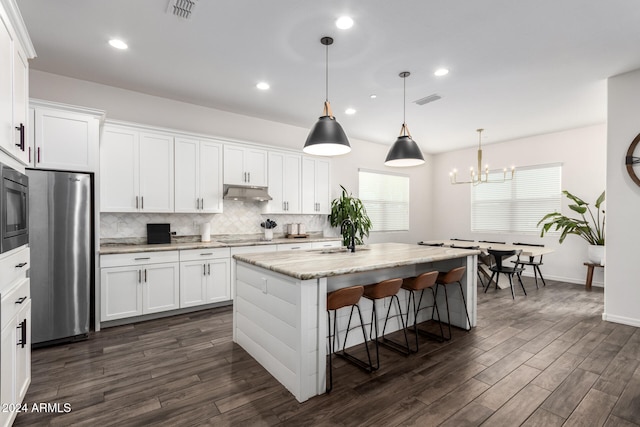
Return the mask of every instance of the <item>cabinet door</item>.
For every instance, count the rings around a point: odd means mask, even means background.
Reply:
[[[315,160],[310,158],[303,158],[302,173],[302,214],[313,214],[317,212],[317,207],[315,195]]]
[[[135,316],[142,314],[142,271],[143,267],[133,266],[128,266],[124,267],[116,267],[102,268],[100,285],[101,289],[101,321],[106,321]]]
[[[195,213],[200,211],[199,166],[199,161],[200,141],[196,140],[180,138],[176,138],[175,143],[175,212],[186,213]]]
[[[211,141],[200,141],[200,148],[199,175],[199,184],[201,203],[201,211],[209,213],[223,213],[223,196],[222,173],[222,145]]]
[[[14,42],[13,79],[13,86],[14,90],[13,99],[13,109],[14,147],[16,155],[25,165],[29,162],[28,156],[27,133],[26,126],[28,126],[28,59],[20,47],[18,42]]]
[[[95,172],[96,166],[99,125],[98,119],[92,116],[68,112],[37,108],[35,112],[35,167],[51,169]]]
[[[252,186],[267,186],[267,152],[263,150],[248,148],[245,153],[245,172],[247,172],[247,176],[248,184]]]
[[[323,160],[316,160],[315,173],[315,197],[317,205],[316,213],[321,214],[330,214],[330,163]]]
[[[167,263],[147,265],[143,267],[143,281],[144,285],[143,294],[143,314],[155,313],[179,308],[180,304],[179,297],[179,263]]]
[[[28,388],[31,382],[31,299],[29,299],[24,307],[18,312],[16,324],[16,343],[20,343],[16,345],[16,384],[15,388],[16,398],[16,402],[22,402],[26,394]],[[22,328],[25,328],[24,334]]]
[[[141,133],[139,142],[140,180],[140,210],[146,212],[173,212],[174,208],[173,194],[174,190],[174,157],[173,137],[160,134]]]
[[[11,321],[2,329],[0,347],[1,351],[0,358],[0,401],[7,404],[15,402],[15,386],[16,374],[15,370],[16,350],[16,330],[14,322]],[[11,412],[5,411],[0,411],[0,425],[10,425],[9,422],[12,416]]]
[[[101,212],[133,212],[137,211],[140,203],[139,198],[139,157],[138,132],[122,128],[105,128],[100,145],[101,203]]]
[[[230,263],[230,259],[213,259],[205,261],[207,265],[206,286],[206,293],[207,303],[211,303],[231,300]]]
[[[301,213],[301,156],[297,155],[286,155],[284,161],[283,176],[284,174],[283,187],[284,199],[287,213],[296,214]]]
[[[180,308],[205,304],[207,299],[206,292],[206,260],[200,260],[198,261],[189,261],[180,263]]]
[[[268,201],[266,207],[268,213],[285,213],[286,211],[284,184],[285,162],[285,154],[277,152],[270,152],[268,156],[268,192],[272,199],[273,200]]]
[[[0,148],[9,153],[14,153],[14,146],[13,105],[13,67],[12,63],[13,57],[13,42],[9,23],[0,6]]]
[[[224,184],[239,185],[248,185],[247,178],[244,167],[244,148],[230,145],[224,145]]]

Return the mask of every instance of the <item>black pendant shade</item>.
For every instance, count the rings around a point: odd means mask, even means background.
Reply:
[[[314,155],[327,156],[342,155],[351,151],[350,145],[344,130],[334,117],[326,115],[319,117],[317,122],[312,128],[304,145],[303,152]]]
[[[333,43],[332,37],[322,37],[321,42],[326,48],[326,75],[325,73],[326,83],[325,87],[326,93],[323,114],[311,130],[303,147],[303,152],[309,154],[323,156],[334,156],[349,153],[351,150],[350,144],[344,131],[333,115],[331,109],[328,99],[328,46]]]
[[[400,167],[404,167],[415,166],[423,164],[425,161],[420,149],[415,141],[410,136],[402,135],[397,138],[397,139],[388,153],[385,162],[385,166]]]
[[[392,146],[387,155],[385,162],[385,166],[398,167],[407,167],[420,165],[425,163],[422,153],[417,143],[413,140],[406,124],[405,115],[406,117],[406,78],[411,74],[407,70],[398,74],[403,80],[404,93],[403,102],[403,122],[399,136]]]

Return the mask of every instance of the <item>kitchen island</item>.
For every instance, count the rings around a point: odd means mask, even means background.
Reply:
[[[393,243],[382,243],[357,247],[354,253],[339,248],[278,253],[235,254],[236,264],[233,325],[233,339],[273,375],[301,402],[325,392],[327,336],[326,293],[341,288],[356,285],[365,285],[396,277],[404,278],[435,270],[446,271],[454,267],[465,266],[467,271],[462,283],[472,325],[467,324],[464,307],[458,293],[450,292],[449,301],[452,324],[466,329],[476,325],[476,304],[477,250],[472,250]],[[371,301],[361,301],[364,319],[371,319]],[[387,331],[399,330],[400,322],[389,322]],[[357,334],[351,334],[348,346],[359,344]],[[340,329],[344,329],[346,322],[344,317],[338,320]],[[406,302],[403,303],[404,291],[400,291],[401,303],[406,308]],[[423,320],[427,314],[425,309],[418,321]],[[384,316],[387,310],[379,310],[380,315]]]

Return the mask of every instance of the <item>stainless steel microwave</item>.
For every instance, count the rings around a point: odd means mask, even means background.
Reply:
[[[0,187],[0,253],[4,253],[23,245],[27,244],[29,239],[28,220],[28,177],[22,173],[1,163],[0,164],[0,174],[1,178]]]

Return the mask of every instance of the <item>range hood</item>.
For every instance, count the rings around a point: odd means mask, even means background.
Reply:
[[[225,189],[223,199],[226,200],[233,200],[242,201],[259,202],[272,200],[272,197],[268,194],[267,187],[239,186],[229,185],[225,185]]]

